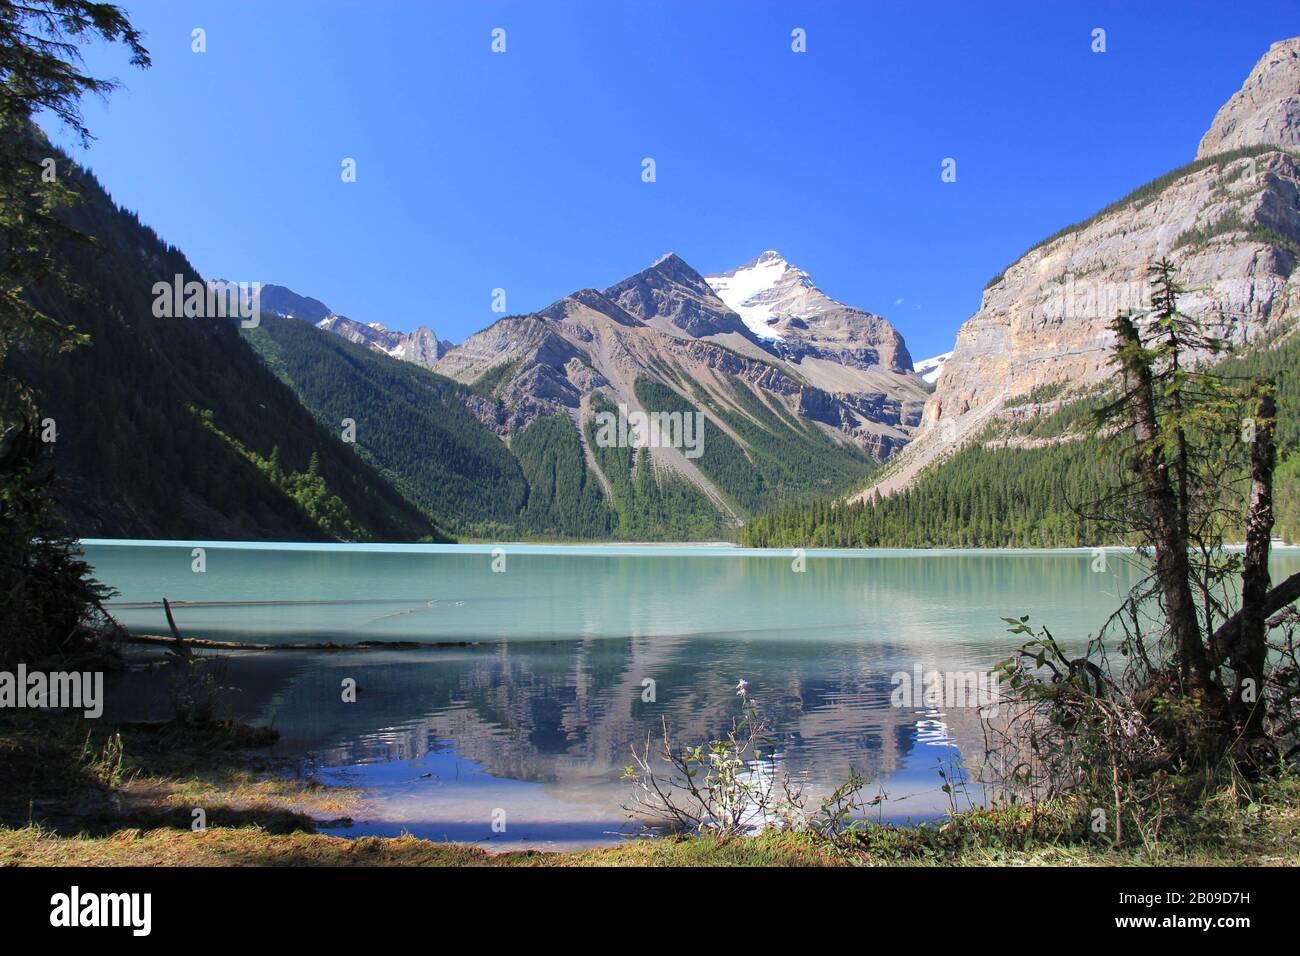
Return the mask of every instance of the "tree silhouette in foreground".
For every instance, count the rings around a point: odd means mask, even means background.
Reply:
[[[76,298],[81,291],[53,254],[61,244],[90,241],[65,223],[59,212],[75,199],[74,178],[57,166],[58,155],[33,120],[42,111],[52,115],[84,143],[91,139],[79,109],[84,95],[107,95],[115,83],[87,75],[81,67],[80,45],[97,40],[126,45],[133,65],[148,67],[149,56],[123,11],[113,4],[78,0],[0,0],[0,630],[0,667],[16,661],[77,653],[90,635],[86,625],[95,614],[104,591],[89,578],[89,570],[53,514],[53,478],[35,393],[12,372],[11,352],[19,349],[38,356],[84,345],[86,337],[41,309],[42,298]]]

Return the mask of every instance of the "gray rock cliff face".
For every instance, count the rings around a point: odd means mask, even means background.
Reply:
[[[1201,319],[1213,331],[1239,343],[1254,340],[1295,317],[1295,244],[1300,244],[1300,163],[1286,152],[1269,150],[1193,168],[1158,193],[1106,214],[1089,225],[1032,250],[985,291],[981,308],[961,328],[927,411],[928,422],[963,415],[984,404],[1020,395],[1047,383],[1091,384],[1109,375],[1112,339],[1108,324],[1119,311],[1141,311],[1149,306],[1148,264],[1166,255],[1178,265],[1181,282],[1190,290],[1179,302],[1183,312]]]
[[[1080,227],[1031,250],[985,290],[981,307],[961,328],[926,414],[927,422],[967,414],[974,408],[1051,383],[1089,384],[1109,375],[1110,321],[1119,310],[1141,310],[1148,305],[1147,265],[1166,255],[1179,266],[1181,282],[1191,290],[1180,302],[1183,310],[1235,342],[1248,342],[1294,320],[1297,314],[1296,248],[1300,247],[1300,158],[1286,150],[1300,146],[1300,37],[1274,44],[1247,78],[1246,84],[1219,112],[1201,144],[1198,160]]]
[[[1218,112],[1210,128],[1201,141],[1196,158],[1201,158],[1244,146],[1275,145],[1294,150],[1300,148],[1300,36],[1274,43],[1249,74],[1242,87]]]
[[[388,352],[396,358],[430,368],[447,352],[447,345],[428,327],[422,326],[404,336],[397,346]]]

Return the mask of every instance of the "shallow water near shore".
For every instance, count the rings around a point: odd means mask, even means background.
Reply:
[[[335,834],[413,835],[505,847],[574,848],[612,843],[638,830],[623,810],[631,789],[620,777],[632,753],[667,722],[675,741],[701,743],[724,732],[741,710],[734,688],[741,678],[770,724],[776,746],[765,769],[788,773],[815,802],[856,768],[886,793],[878,818],[895,822],[941,817],[950,807],[940,776],[983,745],[975,707],[891,706],[897,673],[985,671],[1017,646],[1001,618],[1028,615],[1070,645],[1095,632],[1141,573],[1127,552],[1109,551],[1102,571],[1092,551],[850,551],[766,552],[720,547],[321,545],[95,541],[83,545],[101,580],[120,591],[110,606],[123,625],[138,634],[168,634],[161,598],[172,601],[178,627],[188,637],[252,643],[395,641],[444,645],[417,649],[234,651],[223,654],[224,703],[237,718],[277,728],[282,754],[300,759],[320,779],[366,791],[365,813]],[[110,687],[110,714],[145,717],[166,707],[165,690],[148,674],[132,673]],[[1300,569],[1300,549],[1279,549],[1272,565],[1277,578]],[[959,807],[982,798],[974,785],[957,797]],[[355,702],[345,702],[342,689],[350,679],[358,687]]]

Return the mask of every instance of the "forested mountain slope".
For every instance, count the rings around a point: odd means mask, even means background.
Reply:
[[[412,363],[401,361],[296,319],[267,314],[259,327],[244,333],[262,358],[293,390],[326,428],[341,429],[346,418],[354,422],[357,452],[424,511],[458,533],[477,537],[538,536],[601,538],[610,535],[612,518],[597,489],[591,489],[576,431],[567,420],[538,419],[508,446],[465,407],[475,397],[466,387]]]
[[[19,351],[11,357],[21,375],[44,395],[42,414],[56,423],[52,451],[64,483],[63,506],[76,535],[169,538],[443,540],[436,526],[333,433],[321,427],[282,382],[263,366],[230,319],[158,318],[153,315],[154,283],[200,278],[183,254],[114,203],[92,175],[78,172],[60,155],[58,170],[81,180],[82,198],[67,214],[71,224],[95,238],[95,246],[69,245],[54,251],[56,259],[88,294],[76,302],[35,291],[32,296],[51,314],[90,335],[90,344],[40,361]]]

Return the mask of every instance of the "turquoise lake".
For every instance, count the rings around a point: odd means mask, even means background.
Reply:
[[[983,741],[975,708],[891,706],[895,673],[985,671],[1017,646],[1001,618],[1026,615],[1072,645],[1093,634],[1141,574],[1126,551],[1109,551],[1102,571],[1092,551],[758,551],[721,547],[327,545],[87,541],[82,544],[100,579],[120,592],[110,604],[119,621],[137,634],[168,634],[161,599],[171,601],[179,629],[188,637],[255,643],[416,641],[445,645],[414,649],[223,651],[225,707],[238,718],[276,727],[282,752],[324,781],[359,787],[367,793],[366,809],[340,834],[410,834],[496,846],[579,847],[613,842],[637,830],[622,809],[631,792],[620,776],[634,746],[667,723],[680,742],[703,742],[726,731],[740,707],[734,688],[743,677],[778,743],[770,761],[816,798],[857,768],[885,791],[881,820],[933,819],[949,808],[938,777]],[[166,708],[156,681],[137,671],[112,684],[109,708],[144,717]],[[1300,549],[1278,549],[1273,564],[1276,578],[1300,569]],[[344,702],[340,688],[349,677],[360,688],[355,702]]]

